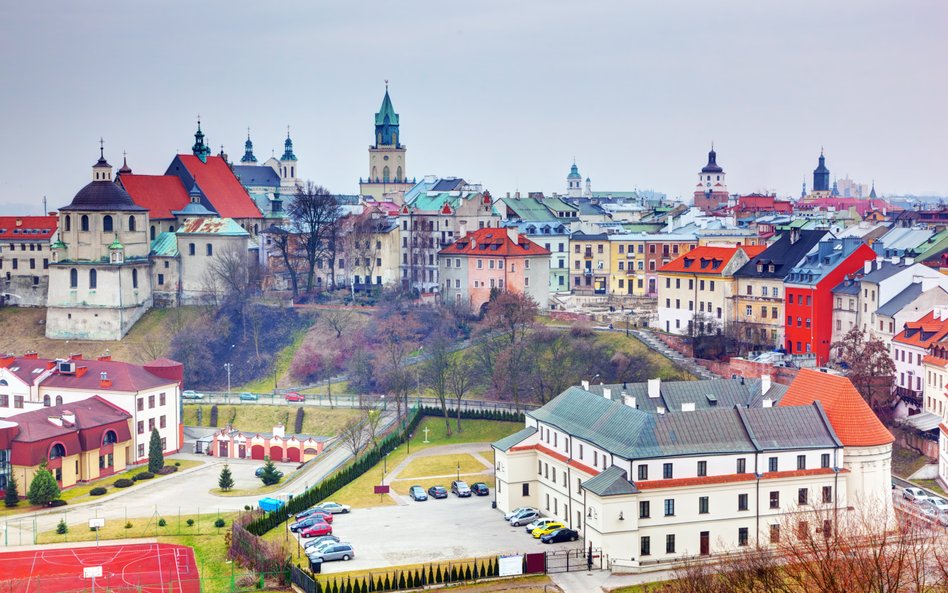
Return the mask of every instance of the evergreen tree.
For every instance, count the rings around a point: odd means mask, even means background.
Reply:
[[[382,589],[383,591],[387,591],[391,590],[391,582],[388,574],[386,574]]]
[[[443,577],[441,569],[441,566],[439,565],[436,572],[435,579],[435,583],[440,584],[443,582]]]
[[[231,470],[229,468],[228,464],[225,463],[220,473],[218,484],[220,489],[226,492],[233,488],[235,484],[232,474]]]
[[[466,566],[464,572],[464,579],[467,580],[471,580],[471,570],[470,566]]]
[[[53,500],[59,497],[60,491],[55,478],[47,468],[45,460],[35,475],[30,485],[27,497],[31,504],[38,506],[46,506]]]
[[[267,456],[263,469],[263,471],[260,477],[264,485],[268,486],[271,485],[276,484],[280,481],[281,477],[273,461]]]
[[[68,527],[64,519],[61,519],[56,528],[56,534],[64,535],[68,533]]]
[[[19,503],[19,498],[18,485],[14,477],[11,475],[7,483],[4,500],[5,506],[9,508],[17,506]]]
[[[398,584],[398,589],[401,590],[406,588],[406,581],[405,577],[404,572],[400,571],[399,575]]]
[[[157,427],[152,430],[149,444],[148,465],[148,471],[152,473],[156,473],[164,467],[164,458],[161,443],[161,439]]]
[[[452,566],[451,569],[451,580],[452,582],[456,582],[459,578],[457,568],[456,566]]]

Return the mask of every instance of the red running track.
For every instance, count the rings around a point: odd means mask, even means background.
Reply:
[[[131,545],[54,549],[0,553],[0,593],[60,593],[92,591],[92,580],[83,577],[83,567],[102,566],[102,576],[95,579],[96,591],[119,593],[201,593],[200,581],[192,549],[186,546],[166,544],[137,544]]]

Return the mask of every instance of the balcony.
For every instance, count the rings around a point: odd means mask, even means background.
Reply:
[[[591,249],[588,249],[584,251],[583,257],[589,259],[591,259],[593,257],[593,253]]]
[[[905,402],[916,406],[920,408],[922,407],[922,392],[899,386],[894,387],[894,394]]]
[[[592,276],[593,272],[591,269],[585,269],[583,272],[584,276]]]

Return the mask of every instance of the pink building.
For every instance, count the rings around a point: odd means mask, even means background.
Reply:
[[[226,427],[214,433],[209,447],[206,452],[210,455],[225,458],[262,460],[268,458],[276,462],[305,462],[321,454],[328,438],[302,435],[286,435],[284,425],[276,425],[271,434],[261,433],[245,433],[230,427]]]

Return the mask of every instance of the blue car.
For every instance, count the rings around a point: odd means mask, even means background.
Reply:
[[[428,497],[423,488],[419,485],[411,486],[409,494],[411,498],[416,501],[427,501]]]
[[[247,392],[241,392],[238,398],[242,401],[257,401],[258,399],[257,395]]]
[[[289,526],[291,531],[295,533],[296,532],[307,527],[309,527],[318,523],[322,523],[326,522],[322,520],[322,515],[315,517],[311,516],[303,519],[299,521],[293,523]]]

